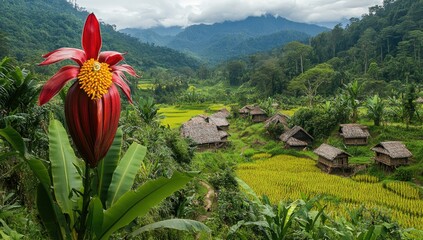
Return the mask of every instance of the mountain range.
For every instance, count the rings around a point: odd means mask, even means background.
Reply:
[[[162,27],[146,29],[128,28],[120,30],[122,32],[137,38],[142,42],[152,43],[156,45],[169,47],[176,50],[181,51],[211,62],[215,62],[270,49],[283,45],[291,41],[296,41],[305,42],[311,37],[331,29],[313,24],[294,22],[281,17],[277,17],[269,15],[264,15],[259,17],[249,17],[243,20],[237,21],[227,21],[210,25],[203,24],[193,25],[183,29],[176,27],[166,28]]]

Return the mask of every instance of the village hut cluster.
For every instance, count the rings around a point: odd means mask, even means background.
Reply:
[[[387,141],[385,142],[381,142],[370,149],[376,154],[373,159],[376,164],[386,169],[394,169],[400,166],[408,165],[412,154],[401,141]],[[348,159],[351,155],[344,151],[324,143],[313,151],[318,155],[318,165],[330,173],[332,170],[337,169],[344,171],[349,168]],[[341,124],[339,130],[339,134],[343,139],[344,144],[350,146],[360,146],[367,145],[370,134],[368,129],[366,126],[358,124]]]
[[[396,141],[385,141],[387,142],[382,142],[371,148],[375,152],[374,162],[385,169],[394,169],[400,166],[407,165],[410,163],[411,153],[402,142]],[[345,151],[330,145],[323,143],[313,151],[318,156],[317,165],[329,173],[336,171],[341,171],[344,173],[351,170],[349,163],[349,158],[351,155]],[[353,123],[355,124],[341,124],[338,132],[343,141],[346,146],[363,146],[368,145],[370,134],[367,126]],[[295,126],[292,128],[287,130],[280,136],[280,140],[284,143],[284,147],[288,149],[302,150],[311,147],[314,138],[300,126]]]
[[[216,149],[225,146],[228,136],[229,123],[227,119],[230,114],[227,109],[223,109],[209,116],[201,115],[196,116],[192,118],[181,126],[180,131],[183,137],[192,139],[195,144],[199,150],[212,149]]]
[[[267,113],[262,109],[260,107],[252,105],[246,105],[239,110],[239,115],[244,118],[251,117],[251,120],[256,123],[266,121],[268,117]]]
[[[200,150],[209,149],[216,149],[224,146],[227,142],[229,123],[227,119],[230,114],[228,110],[223,109],[209,116],[199,115],[184,123],[181,128],[181,135],[188,138],[191,138]],[[288,149],[303,150],[311,147],[314,139],[311,135],[300,126],[288,127],[288,123],[289,117],[283,114],[278,113],[269,118],[264,110],[257,106],[251,105],[246,105],[238,111],[241,118],[250,118],[253,123],[264,122],[264,126],[267,130],[270,126],[279,126],[284,131],[278,138],[284,143],[284,147]],[[409,165],[412,154],[402,142],[396,141],[381,142],[370,149],[375,153],[374,160],[376,164],[387,169],[394,169],[400,166]],[[345,151],[325,143],[316,148],[313,152],[318,156],[317,165],[322,169],[329,173],[334,171],[351,172],[351,167],[349,161],[350,154]],[[360,124],[352,123],[347,124],[340,124],[338,132],[343,141],[346,146],[363,146],[368,145],[370,136],[368,127]]]

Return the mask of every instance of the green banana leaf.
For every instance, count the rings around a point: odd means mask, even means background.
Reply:
[[[116,203],[121,196],[132,188],[136,175],[139,170],[140,165],[146,154],[146,147],[140,145],[136,143],[133,143],[122,158],[115,170],[108,190],[106,206],[109,207]]]
[[[17,152],[19,157],[20,157],[27,162],[31,169],[38,179],[40,181],[47,191],[49,191],[51,185],[51,181],[49,173],[46,166],[44,165],[43,161],[31,155],[26,152],[26,147],[23,139],[19,133],[16,130],[9,126],[5,128],[0,130],[0,136],[3,136],[12,146]],[[17,155],[15,153],[7,153],[0,155],[0,160],[4,157]]]
[[[97,168],[97,172],[98,184],[97,191],[103,205],[104,206],[106,205],[107,195],[109,186],[112,180],[113,174],[118,164],[121,155],[122,139],[123,134],[121,128],[118,128],[113,142],[107,154],[103,160],[99,164]]]
[[[51,173],[55,198],[63,213],[68,214],[71,220],[71,226],[74,222],[73,210],[77,207],[76,205],[78,196],[74,194],[72,189],[74,189],[82,192],[82,179],[73,163],[76,159],[76,157],[69,142],[68,136],[64,128],[60,122],[56,120],[51,120],[49,127],[49,153],[51,165]]]
[[[102,234],[98,235],[98,239],[107,239],[115,231],[127,225],[137,217],[142,217],[152,208],[158,204],[164,199],[183,187],[187,183],[192,179],[195,174],[193,173],[185,173],[175,172],[171,178],[161,178],[146,182],[135,191],[126,192],[115,204],[104,212],[104,218],[102,230]]]
[[[59,207],[52,199],[51,193],[46,190],[42,184],[38,184],[37,197],[36,202],[39,215],[51,239],[55,239],[59,240],[66,239],[71,239],[70,230],[68,226],[64,216],[61,211]]]
[[[103,211],[103,207],[101,201],[98,197],[94,197],[90,202],[87,223],[87,231],[89,232],[89,236],[92,236],[88,239],[95,239],[92,237],[93,235],[97,236],[101,234],[102,227],[104,215]]]
[[[133,237],[147,231],[163,228],[173,229],[182,231],[195,232],[202,232],[211,233],[211,229],[201,222],[189,219],[167,219],[169,220],[165,220],[153,223],[142,227],[129,234],[129,237]]]
[[[44,164],[43,161],[35,157],[31,156],[27,161],[27,162],[29,166],[40,182],[45,188],[48,192],[49,191],[51,186],[51,182],[50,175],[47,168]]]
[[[7,128],[0,129],[0,136],[4,137],[12,146],[19,154],[19,155],[25,159],[27,154],[27,152],[25,144],[23,139],[20,135],[16,130],[9,126],[5,127]]]

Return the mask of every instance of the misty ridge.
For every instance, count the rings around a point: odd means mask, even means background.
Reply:
[[[330,31],[329,28],[320,26],[313,24],[301,23],[288,20],[282,17],[277,17],[270,15],[264,15],[259,17],[249,17],[243,20],[237,21],[226,21],[209,25],[203,24],[193,25],[185,28],[177,27],[155,27],[147,29],[135,28],[126,28],[119,31],[130,35],[137,38],[142,42],[153,44],[159,46],[165,46],[188,54],[197,57],[202,60],[214,63],[232,58],[269,50],[282,46],[291,41],[308,42],[309,38],[326,31]]]

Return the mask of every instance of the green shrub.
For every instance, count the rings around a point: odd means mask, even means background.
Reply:
[[[293,116],[290,121],[290,125],[292,126],[296,125],[300,126],[306,130],[310,134],[315,138],[323,138],[329,136],[332,131],[338,124],[338,120],[335,115],[327,113],[322,109],[314,108],[311,109],[307,108],[302,108],[297,111]]]
[[[404,167],[401,167],[397,169],[396,170],[392,177],[393,177],[393,179],[401,181],[411,181],[413,174],[412,170],[409,169]]]
[[[209,182],[216,190],[227,189],[231,190],[235,190],[238,188],[238,184],[235,178],[235,174],[233,170],[231,169],[225,169],[225,170],[217,172],[213,174],[209,177]]]
[[[246,149],[243,153],[244,156],[248,158],[252,157],[253,155],[257,153],[257,151],[253,149],[249,148],[251,149]]]

